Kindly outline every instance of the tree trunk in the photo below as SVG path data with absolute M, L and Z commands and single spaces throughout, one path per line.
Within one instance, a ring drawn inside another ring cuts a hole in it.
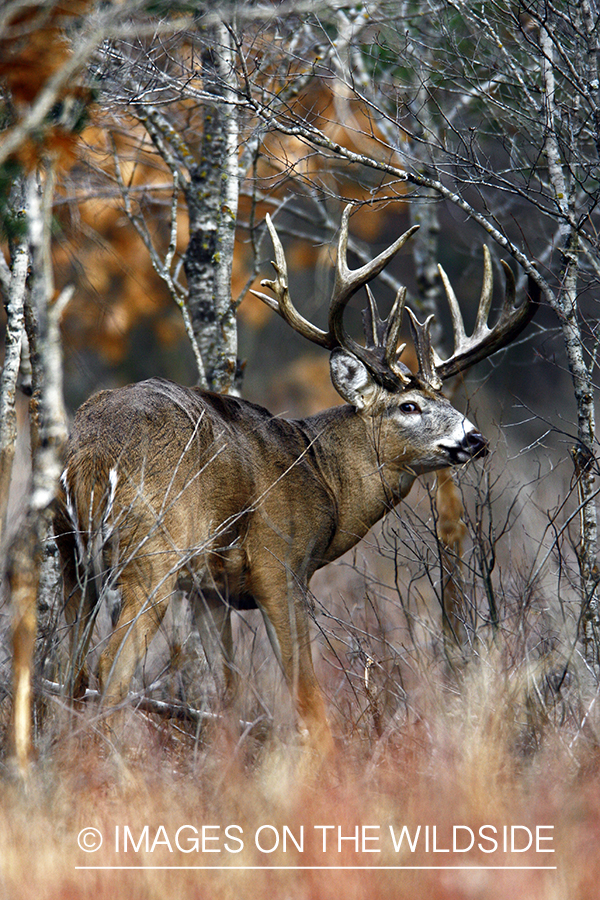
M 239 186 L 238 147 L 238 119 L 236 107 L 227 103 L 233 99 L 232 81 L 235 76 L 230 35 L 224 25 L 212 27 L 202 55 L 204 86 L 217 99 L 214 104 L 206 103 L 204 109 L 204 126 L 200 163 L 190 169 L 190 181 L 184 188 L 189 214 L 190 239 L 185 258 L 185 265 L 189 294 L 188 303 L 193 327 L 205 366 L 207 388 L 227 393 L 233 386 L 237 370 L 237 332 L 235 314 L 231 299 L 231 278 Z
M 560 281 L 561 289 L 555 304 L 564 338 L 569 370 L 573 381 L 577 410 L 577 444 L 572 450 L 580 514 L 580 538 L 577 550 L 582 598 L 581 633 L 585 655 L 589 662 L 600 665 L 600 606 L 597 595 L 598 582 L 597 551 L 597 515 L 594 494 L 594 461 L 595 425 L 594 392 L 591 373 L 584 356 L 585 350 L 578 318 L 577 292 L 579 268 L 578 252 L 579 242 L 576 230 L 570 223 L 577 221 L 578 211 L 574 209 L 571 188 L 565 176 L 558 133 L 561 112 L 556 103 L 555 74 L 554 69 L 555 43 L 547 27 L 540 27 L 541 64 L 544 84 L 545 146 L 550 182 L 554 191 L 556 202 L 562 214 L 560 228 L 564 243 L 562 249 L 564 263 Z
M 26 209 L 31 270 L 29 281 L 29 340 L 34 369 L 34 382 L 37 388 L 36 405 L 31 414 L 40 420 L 32 424 L 32 486 L 25 521 L 7 549 L 6 568 L 12 603 L 13 683 L 13 714 L 12 737 L 18 771 L 25 776 L 32 753 L 31 713 L 33 657 L 37 625 L 37 597 L 41 566 L 50 523 L 51 509 L 61 471 L 63 446 L 66 440 L 66 420 L 62 396 L 62 361 L 60 347 L 59 321 L 62 310 L 73 292 L 67 290 L 50 306 L 54 291 L 50 253 L 50 235 L 54 186 L 53 171 L 49 168 L 41 191 L 35 176 L 30 176 L 27 185 Z
M 13 253 L 9 294 L 5 305 L 7 317 L 4 364 L 0 378 L 0 542 L 3 538 L 5 533 L 9 493 L 17 436 L 16 393 L 24 333 L 24 303 L 29 262 L 29 250 L 26 242 L 20 242 Z

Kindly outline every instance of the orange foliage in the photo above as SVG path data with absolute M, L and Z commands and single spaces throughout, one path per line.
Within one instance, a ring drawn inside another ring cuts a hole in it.
M 347 200 L 362 200 L 368 202 L 373 198 L 368 185 L 357 178 L 358 166 L 337 153 L 315 152 L 306 142 L 296 136 L 270 132 L 264 139 L 265 156 L 260 162 L 258 175 L 269 185 L 276 188 L 285 176 L 291 175 L 312 185 L 323 185 L 324 190 Z M 300 119 L 316 125 L 333 144 L 338 143 L 351 152 L 379 159 L 384 154 L 388 153 L 386 139 L 364 105 L 353 99 L 342 84 L 333 88 L 316 79 L 290 106 Z M 371 217 L 362 216 L 358 233 L 364 240 L 375 240 L 381 233 L 383 216 L 379 215 Z M 401 199 L 407 186 L 392 176 L 378 175 L 378 192 Z
M 284 368 L 271 386 L 269 402 L 275 410 L 283 410 L 296 416 L 311 415 L 326 408 L 338 405 L 343 402 L 331 383 L 329 372 L 329 359 L 327 353 L 319 353 L 319 355 L 305 354 Z
M 96 120 L 77 136 L 49 123 L 42 135 L 37 135 L 20 150 L 19 159 L 29 168 L 37 163 L 41 155 L 50 152 L 70 179 L 57 210 L 63 230 L 60 243 L 55 242 L 54 255 L 58 287 L 75 282 L 78 291 L 65 316 L 66 343 L 76 349 L 91 347 L 112 363 L 120 362 L 129 351 L 128 341 L 132 328 L 144 318 L 151 319 L 159 342 L 173 342 L 184 334 L 183 325 L 176 329 L 173 303 L 166 286 L 154 270 L 147 249 L 123 212 L 121 195 L 115 182 L 113 151 L 118 154 L 123 182 L 130 188 L 134 212 L 140 209 L 153 231 L 152 238 L 161 255 L 168 245 L 172 177 L 141 125 L 135 120 L 123 120 L 121 131 L 110 131 L 95 112 Z M 32 3 L 11 21 L 11 39 L 0 43 L 0 76 L 10 90 L 17 115 L 23 115 L 50 78 L 64 63 L 71 52 L 63 33 L 63 25 L 89 8 L 89 0 L 67 0 L 50 5 Z M 271 134 L 266 139 L 266 156 L 259 162 L 259 179 L 273 197 L 286 189 L 285 180 L 278 184 L 288 168 L 302 177 L 327 180 L 333 191 L 348 197 L 365 198 L 365 190 L 342 171 L 337 162 L 307 152 L 306 145 L 295 138 Z M 316 83 L 296 101 L 299 108 L 318 110 L 318 124 L 352 149 L 365 150 L 371 125 L 354 107 L 344 127 L 335 124 L 341 102 L 348 108 L 347 98 L 335 98 L 328 88 Z M 317 249 L 304 240 L 288 244 L 290 271 L 331 265 L 336 251 L 328 245 Z M 232 279 L 232 297 L 237 300 L 247 286 L 251 260 L 245 233 L 236 241 Z M 380 210 L 354 218 L 353 231 L 367 241 L 377 240 L 386 224 Z M 247 294 L 239 310 L 249 327 L 260 331 L 271 314 L 263 304 Z M 185 138 L 194 152 L 201 136 L 200 106 L 182 101 L 186 125 Z M 178 216 L 178 254 L 184 254 L 188 238 L 188 219 L 186 205 L 181 198 Z M 248 218 L 250 200 L 240 197 L 240 219 Z M 254 214 L 259 222 L 271 207 L 259 204 Z M 70 96 L 81 96 L 78 84 L 69 84 Z M 260 279 L 271 274 L 261 271 Z
M 0 40 L 0 76 L 8 85 L 14 102 L 30 104 L 34 101 L 51 76 L 61 69 L 70 54 L 70 50 L 62 35 L 65 22 L 83 13 L 89 4 L 86 0 L 71 0 L 61 3 L 32 3 L 21 8 L 9 22 L 5 34 Z
M 80 348 L 91 347 L 113 363 L 119 362 L 128 350 L 128 338 L 132 328 L 143 318 L 153 317 L 161 338 L 174 339 L 173 324 L 166 322 L 162 313 L 173 305 L 163 281 L 152 267 L 150 256 L 142 240 L 124 212 L 122 198 L 115 184 L 113 146 L 118 156 L 123 181 L 131 190 L 132 204 L 136 213 L 140 204 L 153 206 L 157 213 L 149 218 L 152 229 L 152 239 L 163 252 L 169 240 L 171 179 L 168 169 L 156 154 L 151 153 L 147 136 L 138 124 L 132 122 L 129 131 L 109 133 L 96 122 L 83 131 L 79 150 L 85 167 L 72 173 L 71 183 L 63 189 L 67 202 L 58 207 L 65 240 L 54 245 L 54 262 L 60 282 L 78 281 L 78 292 L 68 311 L 64 324 L 69 345 Z M 187 214 L 182 204 L 178 218 L 178 249 L 183 252 L 187 239 Z M 102 196 L 94 196 L 88 185 L 83 186 L 80 177 L 90 171 L 97 174 Z M 183 323 L 178 336 L 183 334 Z
M 64 27 L 76 17 L 82 15 L 90 5 L 89 0 L 70 0 L 53 4 L 31 3 L 23 7 L 10 19 L 3 35 L 0 39 L 0 78 L 7 86 L 17 117 L 23 116 L 48 82 L 63 66 L 70 55 L 71 50 L 64 36 Z M 15 156 L 29 170 L 36 166 L 42 153 L 51 154 L 57 163 L 69 166 L 75 159 L 77 136 L 61 125 L 48 122 L 42 133 L 31 136 L 22 144 Z M 57 96 L 57 103 L 66 101 L 67 97 L 88 100 L 88 92 L 72 81 Z
M 80 348 L 91 345 L 112 363 L 121 360 L 128 349 L 128 335 L 141 318 L 153 317 L 159 340 L 177 340 L 173 322 L 164 317 L 173 304 L 165 285 L 153 269 L 148 252 L 122 211 L 122 201 L 115 184 L 112 140 L 119 157 L 123 182 L 132 188 L 132 204 L 153 205 L 156 214 L 150 217 L 158 250 L 163 253 L 168 241 L 171 174 L 137 121 L 126 120 L 122 131 L 110 134 L 99 118 L 79 136 L 50 120 L 21 146 L 17 159 L 30 170 L 46 155 L 71 179 L 58 212 L 63 229 L 62 240 L 54 249 L 58 287 L 75 282 L 79 290 L 66 315 L 66 334 L 71 345 Z M 90 0 L 58 0 L 52 3 L 30 2 L 15 12 L 0 42 L 0 78 L 8 88 L 17 121 L 23 117 L 42 90 L 67 61 L 71 52 L 64 28 L 91 8 Z M 286 187 L 285 173 L 290 170 L 301 178 L 322 179 L 335 191 L 349 198 L 365 198 L 365 190 L 343 169 L 345 163 L 307 152 L 306 144 L 293 137 L 271 134 L 265 139 L 266 156 L 260 160 L 258 178 L 275 197 Z M 316 80 L 293 101 L 300 114 L 306 113 L 332 138 L 359 152 L 373 148 L 373 126 L 366 114 L 342 94 L 334 95 L 328 86 Z M 314 268 L 320 258 L 326 265 L 335 252 L 328 246 L 318 251 L 304 242 L 289 245 L 289 270 Z M 250 262 L 249 248 L 243 234 L 236 244 L 232 282 L 232 297 L 237 298 L 247 285 Z M 178 104 L 186 123 L 185 137 L 194 153 L 201 138 L 201 106 L 189 100 Z M 256 299 L 246 296 L 239 312 L 251 328 L 261 329 L 271 313 Z M 365 240 L 376 241 L 385 225 L 385 217 L 379 214 L 356 217 L 355 232 Z M 271 79 L 274 86 L 285 87 L 300 65 L 295 63 L 286 73 L 256 68 L 256 78 Z M 103 196 L 86 199 L 83 184 L 89 180 L 86 172 L 105 173 Z M 178 219 L 178 252 L 184 254 L 188 238 L 187 211 L 181 200 Z M 87 100 L 75 78 L 57 97 L 58 104 L 70 99 Z M 183 41 L 180 51 L 184 62 L 193 67 L 192 50 Z M 262 51 L 257 42 L 247 56 L 257 62 Z M 241 218 L 248 214 L 249 203 L 240 197 Z M 256 214 L 259 221 L 267 210 L 259 205 Z M 112 186 L 113 196 L 107 195 L 106 185 Z M 265 46 L 265 61 L 271 53 Z M 78 169 L 77 159 L 85 164 Z

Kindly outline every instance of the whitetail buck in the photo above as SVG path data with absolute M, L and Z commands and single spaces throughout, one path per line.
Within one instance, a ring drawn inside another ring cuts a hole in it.
M 483 287 L 473 335 L 467 338 L 456 298 L 442 270 L 453 322 L 455 350 L 443 361 L 430 344 L 430 318 L 423 324 L 407 309 L 419 366 L 415 375 L 400 360 L 399 334 L 407 290 L 400 290 L 388 319 L 382 322 L 368 287 L 369 304 L 364 316 L 367 343 L 360 345 L 345 332 L 342 319 L 349 298 L 381 271 L 416 229 L 409 230 L 372 261 L 355 271 L 347 267 L 348 207 L 343 215 L 327 333 L 307 322 L 290 302 L 284 252 L 270 219 L 266 218 L 275 250 L 275 280 L 262 282 L 277 299 L 257 294 L 301 335 L 329 349 L 332 382 L 346 404 L 300 420 L 285 420 L 250 402 L 157 379 L 96 394 L 78 410 L 69 442 L 55 525 L 64 581 L 65 614 L 73 633 L 74 695 L 81 694 L 87 682 L 85 658 L 101 591 L 117 587 L 121 598 L 119 620 L 99 661 L 98 674 L 105 705 L 117 704 L 125 696 L 134 673 L 162 619 L 171 596 L 181 586 L 190 593 L 199 628 L 206 610 L 216 619 L 226 658 L 231 659 L 231 609 L 260 608 L 268 634 L 312 743 L 322 754 L 330 749 L 332 738 L 311 658 L 306 588 L 314 572 L 355 545 L 389 508 L 406 496 L 418 475 L 451 465 L 460 465 L 487 452 L 487 439 L 439 393 L 443 381 L 507 345 L 529 322 L 539 302 L 532 285 L 525 303 L 516 307 L 514 278 L 506 265 L 506 296 L 496 326 L 487 326 L 492 297 L 491 261 L 486 250 Z

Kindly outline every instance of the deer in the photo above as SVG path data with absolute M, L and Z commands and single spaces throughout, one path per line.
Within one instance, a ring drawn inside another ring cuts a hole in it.
M 485 247 L 483 283 L 473 333 L 467 336 L 459 304 L 445 272 L 439 267 L 452 319 L 455 349 L 443 359 L 431 343 L 431 315 L 422 322 L 406 304 L 407 288 L 399 290 L 389 316 L 382 319 L 369 285 L 412 236 L 417 226 L 408 229 L 380 254 L 355 270 L 347 262 L 350 205 L 343 211 L 326 332 L 307 321 L 291 302 L 285 253 L 270 216 L 265 220 L 273 245 L 275 278 L 260 282 L 271 294 L 252 291 L 302 337 L 329 351 L 331 382 L 345 403 L 302 419 L 285 419 L 237 396 L 219 394 L 157 378 L 94 394 L 75 414 L 53 520 L 62 573 L 65 617 L 71 632 L 72 696 L 84 696 L 89 678 L 86 660 L 99 599 L 111 588 L 120 597 L 112 633 L 99 659 L 97 673 L 104 707 L 117 707 L 126 697 L 133 676 L 177 589 L 188 592 L 197 629 L 216 628 L 224 657 L 227 691 L 234 691 L 232 610 L 260 609 L 269 638 L 292 695 L 299 730 L 316 753 L 327 757 L 334 745 L 324 697 L 315 674 L 310 647 L 308 586 L 313 573 L 354 547 L 383 515 L 407 496 L 417 477 L 442 468 L 460 466 L 489 453 L 488 440 L 442 393 L 443 382 L 506 347 L 530 322 L 539 304 L 539 291 L 531 277 L 526 298 L 517 305 L 514 275 L 505 262 L 506 296 L 494 327 L 489 327 L 493 285 L 491 255 Z M 363 314 L 365 341 L 360 343 L 348 333 L 342 321 L 349 299 L 364 286 L 368 302 Z M 418 363 L 414 373 L 401 360 L 400 332 L 406 312 Z

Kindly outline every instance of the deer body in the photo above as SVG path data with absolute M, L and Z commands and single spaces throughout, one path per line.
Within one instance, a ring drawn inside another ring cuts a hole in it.
M 321 696 L 315 680 L 308 642 L 308 616 L 303 595 L 314 572 L 355 545 L 390 506 L 406 495 L 418 473 L 450 464 L 457 453 L 467 458 L 484 450 L 485 442 L 470 423 L 443 398 L 429 398 L 431 422 L 420 443 L 428 443 L 428 455 L 408 433 L 417 414 L 397 412 L 396 419 L 387 406 L 366 416 L 349 405 L 337 407 L 300 421 L 284 420 L 249 402 L 181 386 L 159 379 L 95 395 L 77 413 L 69 443 L 55 526 L 63 567 L 67 619 L 79 631 L 93 615 L 94 593 L 91 585 L 84 591 L 86 561 L 100 540 L 103 578 L 111 580 L 121 593 L 120 617 L 108 647 L 100 659 L 99 674 L 107 704 L 115 704 L 124 697 L 136 667 L 162 619 L 170 598 L 178 585 L 191 589 L 198 619 L 205 610 L 259 607 L 269 622 L 272 640 L 290 685 L 296 684 L 298 708 L 313 733 L 328 735 Z M 299 651 L 292 635 L 302 636 Z M 231 652 L 224 634 L 225 653 Z
M 98 666 L 105 705 L 114 705 L 126 695 L 130 681 L 165 613 L 170 598 L 179 586 L 189 591 L 199 629 L 210 615 L 224 650 L 229 688 L 233 683 L 230 609 L 260 608 L 275 651 L 314 747 L 323 754 L 333 745 L 323 698 L 315 677 L 310 650 L 306 589 L 314 572 L 355 545 L 390 507 L 406 496 L 419 474 L 466 462 L 487 452 L 487 440 L 440 394 L 441 379 L 457 370 L 454 360 L 441 361 L 428 344 L 428 328 L 410 315 L 421 370 L 415 376 L 397 360 L 399 323 L 405 296 L 399 296 L 389 320 L 380 321 L 372 300 L 366 323 L 367 347 L 354 344 L 341 329 L 340 310 L 358 286 L 376 275 L 391 256 L 390 248 L 356 274 L 345 267 L 344 224 L 338 253 L 337 294 L 326 335 L 304 321 L 290 305 L 283 253 L 269 221 L 277 257 L 277 281 L 266 283 L 278 294 L 278 310 L 299 332 L 329 348 L 332 382 L 346 403 L 302 420 L 286 420 L 244 400 L 183 387 L 159 378 L 93 396 L 78 412 L 69 441 L 54 526 L 62 564 L 66 617 L 72 628 L 73 694 L 81 694 L 87 682 L 85 661 L 99 597 L 105 587 L 117 588 L 121 599 L 118 621 Z M 497 329 L 487 330 L 487 315 L 478 314 L 476 347 L 456 322 L 454 301 L 453 313 L 460 368 L 466 367 L 465 357 L 481 358 L 482 341 L 499 348 Z M 504 343 L 524 325 L 523 306 L 515 311 L 511 300 L 503 312 Z M 489 310 L 491 283 L 484 298 Z M 406 235 L 391 247 L 396 253 Z

